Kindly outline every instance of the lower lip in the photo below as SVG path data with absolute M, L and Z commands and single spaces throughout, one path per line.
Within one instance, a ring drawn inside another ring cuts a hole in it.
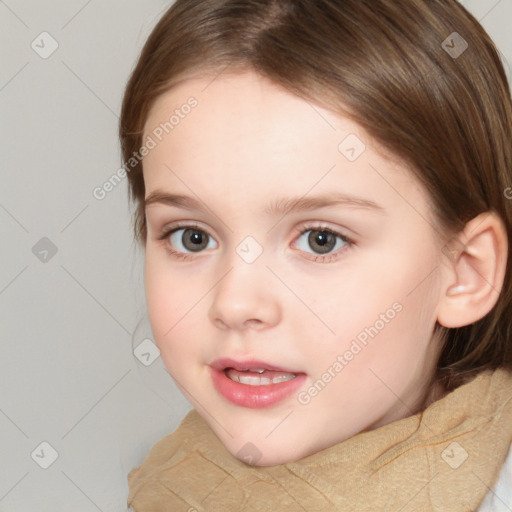
M 215 388 L 220 394 L 232 403 L 239 406 L 256 409 L 268 407 L 276 404 L 286 399 L 295 391 L 303 385 L 306 379 L 306 374 L 298 374 L 289 381 L 273 384 L 257 386 L 253 386 L 234 382 L 225 375 L 224 371 L 211 368 L 212 377 Z

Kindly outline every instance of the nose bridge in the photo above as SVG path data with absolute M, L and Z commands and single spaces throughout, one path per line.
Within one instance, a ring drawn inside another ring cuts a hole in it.
M 248 283 L 253 283 L 253 291 L 257 291 L 257 283 L 266 279 L 266 276 L 269 272 L 266 266 L 266 251 L 264 251 L 263 245 L 251 235 L 247 235 L 242 240 L 232 247 L 224 257 L 224 263 L 230 271 L 226 277 L 226 284 L 232 284 L 242 286 Z
M 280 307 L 275 291 L 275 287 L 268 285 L 271 274 L 267 268 L 263 248 L 253 237 L 249 236 L 243 239 L 234 249 L 230 256 L 226 257 L 225 263 L 227 270 L 222 271 L 222 277 L 215 288 L 209 314 L 214 324 L 241 330 L 249 325 L 272 325 L 279 321 L 280 315 Z

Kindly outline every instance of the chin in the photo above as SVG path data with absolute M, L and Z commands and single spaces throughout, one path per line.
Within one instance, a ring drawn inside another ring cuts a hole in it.
M 284 450 L 279 450 L 279 444 L 275 446 L 268 444 L 262 448 L 258 447 L 258 443 L 253 443 L 248 440 L 240 449 L 239 445 L 235 446 L 226 446 L 231 455 L 249 466 L 258 467 L 271 466 L 275 466 L 288 463 L 295 462 L 308 455 L 308 453 L 299 453 L 295 450 L 288 451 Z

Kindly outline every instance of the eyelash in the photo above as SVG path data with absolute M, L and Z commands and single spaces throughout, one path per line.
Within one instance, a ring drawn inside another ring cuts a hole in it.
M 296 231 L 296 239 L 300 238 L 303 234 L 309 231 L 319 231 L 329 233 L 342 240 L 346 245 L 334 253 L 330 253 L 325 255 L 314 255 L 311 253 L 307 253 L 306 259 L 317 262 L 326 263 L 338 260 L 341 255 L 351 248 L 355 243 L 352 239 L 324 225 L 307 225 Z M 165 230 L 158 236 L 158 240 L 163 241 L 169 238 L 174 232 L 184 228 L 189 229 L 197 230 L 211 237 L 208 233 L 197 224 L 191 223 L 176 224 Z M 181 261 L 188 261 L 194 258 L 194 253 L 185 253 L 172 249 L 168 243 L 165 243 L 165 249 L 171 257 Z

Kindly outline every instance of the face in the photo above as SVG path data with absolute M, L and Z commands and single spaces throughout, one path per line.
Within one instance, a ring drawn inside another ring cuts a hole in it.
M 150 323 L 165 366 L 188 399 L 234 456 L 256 465 L 274 465 L 297 460 L 366 430 L 371 430 L 416 413 L 425 401 L 439 353 L 438 344 L 432 335 L 442 286 L 438 270 L 442 243 L 433 225 L 429 199 L 404 165 L 385 157 L 358 124 L 298 97 L 251 72 L 236 75 L 196 76 L 184 81 L 158 98 L 147 119 L 144 136 L 153 140 L 143 162 L 147 204 L 147 229 L 145 283 Z

